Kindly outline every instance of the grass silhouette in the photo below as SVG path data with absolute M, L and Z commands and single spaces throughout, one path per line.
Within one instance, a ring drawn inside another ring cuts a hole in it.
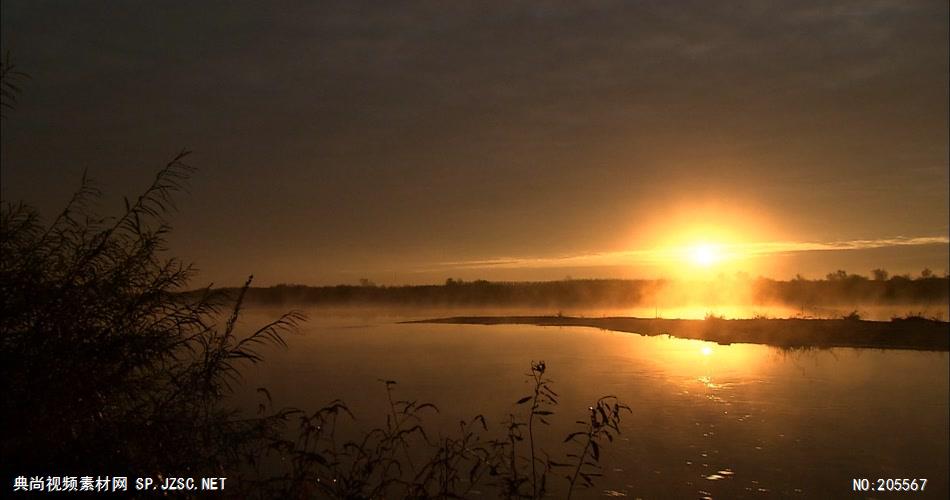
M 283 410 L 285 415 L 295 417 L 300 424 L 293 438 L 273 440 L 247 461 L 258 464 L 280 459 L 291 464 L 282 475 L 264 473 L 243 479 L 247 492 L 262 498 L 310 498 L 315 496 L 344 499 L 363 498 L 465 498 L 476 493 L 493 493 L 500 498 L 541 498 L 553 494 L 549 479 L 561 471 L 563 489 L 556 490 L 569 498 L 579 489 L 593 486 L 595 478 L 601 475 L 600 449 L 618 433 L 622 413 L 631 410 L 611 395 L 601 398 L 588 408 L 588 419 L 575 421 L 580 429 L 567 435 L 563 441 L 570 447 L 562 461 L 555 460 L 536 444 L 536 425 L 548 425 L 557 404 L 557 396 L 545 374 L 547 365 L 543 361 L 531 363 L 528 375 L 533 382 L 533 391 L 513 404 L 522 410 L 511 413 L 503 423 L 503 433 L 491 433 L 486 418 L 481 415 L 460 422 L 454 435 L 435 435 L 425 425 L 424 414 L 439 411 L 434 404 L 394 398 L 396 381 L 384 380 L 389 405 L 384 424 L 362 432 L 356 438 L 340 439 L 340 431 L 357 419 L 342 401 L 337 400 L 310 414 L 297 410 Z
M 196 273 L 193 267 L 165 255 L 165 240 L 170 230 L 164 216 L 174 208 L 173 197 L 194 170 L 186 161 L 187 151 L 167 162 L 140 197 L 126 201 L 118 217 L 99 217 L 91 207 L 100 193 L 85 176 L 77 192 L 50 224 L 44 224 L 36 210 L 22 203 L 3 203 L 0 214 L 0 339 L 3 378 L 7 385 L 2 407 L 4 426 L 2 457 L 9 474 L 87 474 L 99 471 L 131 476 L 222 476 L 231 478 L 229 493 L 241 498 L 381 498 L 386 497 L 461 498 L 481 488 L 505 498 L 540 498 L 550 492 L 548 477 L 563 468 L 568 497 L 599 475 L 600 446 L 618 432 L 621 412 L 629 409 L 613 397 L 602 398 L 589 408 L 589 420 L 577 421 L 583 428 L 564 439 L 580 448 L 559 463 L 536 446 L 537 426 L 547 424 L 557 400 L 543 362 L 530 364 L 535 391 L 516 403 L 526 408 L 523 415 L 511 413 L 500 436 L 490 437 L 484 416 L 461 423 L 456 436 L 437 436 L 425 428 L 424 413 L 438 410 L 433 404 L 393 399 L 395 381 L 385 381 L 390 409 L 384 425 L 361 432 L 361 438 L 341 441 L 336 432 L 351 413 L 343 401 L 334 401 L 311 414 L 295 408 L 275 409 L 265 388 L 259 414 L 249 417 L 227 404 L 227 397 L 240 382 L 241 364 L 262 362 L 262 345 L 285 345 L 283 337 L 307 318 L 293 310 L 243 336 L 236 327 L 252 278 L 235 294 L 209 287 L 197 293 L 181 293 Z
M 535 442 L 535 423 L 546 424 L 558 402 L 541 362 L 530 364 L 535 391 L 517 404 L 531 403 L 524 417 L 511 414 L 500 437 L 489 437 L 486 419 L 480 415 L 460 424 L 457 436 L 437 436 L 425 427 L 424 413 L 439 410 L 432 404 L 394 398 L 395 381 L 384 381 L 389 405 L 384 425 L 357 433 L 362 437 L 343 441 L 336 432 L 353 413 L 339 399 L 312 413 L 290 407 L 275 410 L 267 389 L 258 389 L 264 399 L 256 416 L 247 417 L 229 404 L 228 397 L 241 381 L 241 364 L 262 362 L 261 346 L 285 346 L 284 337 L 307 318 L 294 310 L 242 336 L 236 326 L 253 277 L 237 290 L 204 289 L 183 293 L 196 272 L 192 266 L 166 256 L 167 214 L 174 209 L 174 196 L 196 169 L 185 162 L 189 153 L 183 150 L 158 171 L 150 185 L 115 217 L 100 216 L 93 208 L 101 193 L 84 173 L 79 189 L 52 222 L 44 223 L 36 209 L 23 203 L 0 202 L 0 369 L 4 383 L 2 462 L 8 481 L 16 475 L 107 474 L 130 477 L 230 477 L 228 496 L 238 498 L 461 498 L 484 486 L 504 498 L 539 498 L 547 494 L 547 478 L 556 467 L 569 468 L 567 496 L 599 474 L 599 444 L 619 431 L 620 413 L 630 409 L 612 397 L 601 398 L 591 407 L 589 420 L 564 440 L 584 446 L 561 463 L 541 456 Z M 8 55 L 0 63 L 2 110 L 13 111 L 20 88 L 13 82 L 26 76 L 15 68 Z
M 45 226 L 34 208 L 4 202 L 0 214 L 0 333 L 3 379 L 7 384 L 3 407 L 4 433 L 2 448 L 5 466 L 32 474 L 98 471 L 139 476 L 223 476 L 235 478 L 240 496 L 298 498 L 463 497 L 477 487 L 488 488 L 505 498 L 540 498 L 549 492 L 548 480 L 555 468 L 567 468 L 568 492 L 591 483 L 598 473 L 600 443 L 619 430 L 620 413 L 628 408 L 612 397 L 602 398 L 590 408 L 590 420 L 564 440 L 582 447 L 560 463 L 542 455 L 535 442 L 539 425 L 547 425 L 557 401 L 543 362 L 531 363 L 534 392 L 515 403 L 526 406 L 525 415 L 510 414 L 502 436 L 489 439 L 487 421 L 480 415 L 461 425 L 457 436 L 435 437 L 424 425 L 423 413 L 439 410 L 432 404 L 393 399 L 394 381 L 385 381 L 390 409 L 384 425 L 363 432 L 360 439 L 340 442 L 335 433 L 341 417 L 352 416 L 344 402 L 337 400 L 311 414 L 295 408 L 274 409 L 266 389 L 259 389 L 266 400 L 255 417 L 247 418 L 225 402 L 240 380 L 240 364 L 262 362 L 261 345 L 285 345 L 282 337 L 307 318 L 293 310 L 243 336 L 238 335 L 236 325 L 251 279 L 234 295 L 208 288 L 199 293 L 180 293 L 196 272 L 191 266 L 163 256 L 169 228 L 163 216 L 174 207 L 171 199 L 194 169 L 186 163 L 187 151 L 167 162 L 141 196 L 126 203 L 119 217 L 100 217 L 89 208 L 100 193 L 86 177 L 74 197 L 52 222 Z M 296 431 L 287 426 L 296 419 Z
M 173 208 L 171 196 L 194 169 L 184 163 L 185 151 L 163 166 L 147 189 L 116 218 L 100 217 L 89 209 L 99 192 L 87 178 L 62 212 L 49 225 L 43 225 L 36 211 L 27 205 L 4 203 L 0 215 L 0 328 L 7 396 L 3 402 L 4 426 L 3 455 L 19 465 L 51 470 L 134 470 L 139 473 L 184 472 L 227 468 L 243 445 L 249 428 L 268 424 L 267 419 L 239 420 L 221 401 L 238 378 L 239 362 L 260 362 L 259 345 L 282 342 L 281 334 L 294 329 L 303 316 L 291 311 L 240 339 L 234 329 L 244 295 L 226 309 L 224 295 L 210 290 L 184 301 L 177 293 L 195 273 L 192 267 L 161 255 L 169 228 L 162 215 Z

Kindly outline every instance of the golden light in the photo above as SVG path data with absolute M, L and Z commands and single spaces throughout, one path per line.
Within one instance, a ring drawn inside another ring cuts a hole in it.
M 688 249 L 688 254 L 689 260 L 695 265 L 702 267 L 709 267 L 722 260 L 722 254 L 718 245 L 704 244 L 697 244 Z
M 752 344 L 742 344 L 720 345 L 704 341 L 662 337 L 650 337 L 651 341 L 647 344 L 625 343 L 627 350 L 623 350 L 623 355 L 637 361 L 660 362 L 670 370 L 671 382 L 682 385 L 683 389 L 691 392 L 695 390 L 697 380 L 708 389 L 718 389 L 723 387 L 722 382 L 729 379 L 738 372 L 756 375 L 764 371 L 772 371 L 778 369 L 767 346 Z
M 693 277 L 738 270 L 737 265 L 742 265 L 747 255 L 743 250 L 746 238 L 726 228 L 707 226 L 689 226 L 670 233 L 654 252 L 655 261 L 670 270 L 672 274 Z
M 783 226 L 774 222 L 765 208 L 751 202 L 719 197 L 700 199 L 690 197 L 667 204 L 655 213 L 653 219 L 637 222 L 628 247 L 644 250 L 635 255 L 639 264 L 652 267 L 665 278 L 709 279 L 719 275 L 731 275 L 739 271 L 753 275 L 773 265 L 762 246 L 762 242 L 786 241 L 789 237 L 780 230 Z

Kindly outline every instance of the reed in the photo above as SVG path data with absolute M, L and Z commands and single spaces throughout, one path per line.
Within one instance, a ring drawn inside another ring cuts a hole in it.
M 460 421 L 454 434 L 438 435 L 426 426 L 424 415 L 439 411 L 434 404 L 394 398 L 396 381 L 384 381 L 389 411 L 381 425 L 354 433 L 356 418 L 343 401 L 337 400 L 310 414 L 298 409 L 283 410 L 298 420 L 297 428 L 286 437 L 275 439 L 249 460 L 256 463 L 288 464 L 285 468 L 242 478 L 246 493 L 261 498 L 301 498 L 320 497 L 344 499 L 361 498 L 467 498 L 476 492 L 509 499 L 537 499 L 559 492 L 569 499 L 576 490 L 593 486 L 595 479 L 601 475 L 601 449 L 619 433 L 622 413 L 631 411 L 614 396 L 602 397 L 588 408 L 588 419 L 575 422 L 582 428 L 563 438 L 563 459 L 556 460 L 536 446 L 535 424 L 547 425 L 559 401 L 547 377 L 544 361 L 531 364 L 528 375 L 534 383 L 533 392 L 512 403 L 515 408 L 525 408 L 521 415 L 513 411 L 497 430 L 493 430 L 483 415 Z M 562 488 L 550 488 L 549 478 L 555 470 L 564 470 Z M 358 435 L 349 439 L 340 436 Z
M 304 315 L 292 311 L 242 337 L 236 333 L 236 322 L 250 278 L 235 300 L 210 288 L 186 298 L 179 294 L 196 270 L 165 254 L 165 240 L 170 230 L 164 216 L 174 208 L 172 198 L 194 169 L 185 163 L 188 152 L 182 152 L 161 168 L 149 186 L 116 217 L 101 217 L 92 210 L 100 192 L 87 177 L 67 205 L 48 225 L 43 223 L 36 210 L 22 203 L 3 202 L 0 217 L 0 339 L 6 395 L 2 404 L 4 425 L 3 461 L 57 474 L 67 470 L 134 471 L 141 474 L 215 470 L 230 467 L 237 458 L 234 452 L 250 442 L 251 428 L 270 423 L 270 418 L 245 420 L 222 402 L 240 376 L 241 362 L 260 363 L 259 346 L 270 343 L 283 345 L 282 335 L 294 330 Z
M 241 366 L 263 362 L 262 346 L 286 346 L 284 336 L 294 332 L 306 316 L 293 310 L 241 336 L 237 325 L 253 276 L 237 291 L 206 288 L 184 294 L 196 268 L 167 255 L 168 214 L 175 210 L 174 199 L 195 169 L 185 162 L 190 152 L 182 151 L 163 166 L 140 196 L 125 202 L 118 216 L 103 217 L 94 210 L 101 193 L 84 173 L 78 190 L 52 222 L 44 223 L 37 210 L 23 203 L 0 202 L 0 374 L 5 385 L 0 417 L 5 422 L 0 449 L 3 467 L 32 475 L 103 472 L 118 476 L 225 476 L 233 479 L 230 495 L 240 498 L 390 498 L 461 498 L 484 486 L 507 498 L 538 498 L 545 495 L 547 475 L 557 463 L 539 457 L 535 444 L 535 422 L 545 424 L 557 402 L 542 362 L 530 364 L 535 391 L 517 403 L 531 402 L 525 421 L 511 415 L 503 437 L 487 438 L 488 424 L 481 414 L 460 424 L 456 435 L 435 435 L 425 427 L 424 414 L 439 411 L 433 404 L 395 398 L 395 381 L 384 381 L 388 406 L 384 424 L 361 433 L 359 439 L 343 440 L 337 430 L 354 416 L 340 399 L 310 414 L 295 408 L 275 409 L 268 390 L 258 389 L 263 398 L 256 415 L 247 417 L 229 404 L 227 398 L 241 382 Z M 607 435 L 593 415 L 581 454 L 568 493 L 574 490 L 578 477 L 589 486 L 592 475 L 585 457 L 598 461 L 598 440 Z M 20 88 L 13 82 L 24 77 L 6 56 L 0 63 L 2 110 L 13 111 Z M 522 450 L 523 428 L 528 431 L 528 451 Z M 612 415 L 618 422 L 621 405 L 615 404 Z
M 183 151 L 162 167 L 141 196 L 126 201 L 117 217 L 101 217 L 93 209 L 101 191 L 84 175 L 76 194 L 50 223 L 44 224 L 36 210 L 22 203 L 3 203 L 0 212 L 0 342 L 7 397 L 2 402 L 4 463 L 32 473 L 99 470 L 139 477 L 221 475 L 230 477 L 241 496 L 264 498 L 379 498 L 384 497 L 461 498 L 486 489 L 504 498 L 539 498 L 549 494 L 553 469 L 570 468 L 574 473 L 565 475 L 568 496 L 577 488 L 590 485 L 597 472 L 601 442 L 615 432 L 624 406 L 611 397 L 596 402 L 584 431 L 571 434 L 564 440 L 583 447 L 559 462 L 537 446 L 539 432 L 553 416 L 558 400 L 544 362 L 532 362 L 526 375 L 534 383 L 532 392 L 520 399 L 499 432 L 492 432 L 482 414 L 460 423 L 455 434 L 437 435 L 425 426 L 425 414 L 439 411 L 435 405 L 395 397 L 395 381 L 384 381 L 388 408 L 382 425 L 360 433 L 352 429 L 353 415 L 342 400 L 310 413 L 294 408 L 275 409 L 265 388 L 258 414 L 247 418 L 227 403 L 227 398 L 241 382 L 241 364 L 263 362 L 261 346 L 285 346 L 284 336 L 295 331 L 305 316 L 294 310 L 241 336 L 237 325 L 252 277 L 234 294 L 207 287 L 198 293 L 182 293 L 196 269 L 164 254 L 170 228 L 164 217 L 174 209 L 173 198 L 194 170 Z M 345 441 L 338 434 L 342 425 L 362 437 Z

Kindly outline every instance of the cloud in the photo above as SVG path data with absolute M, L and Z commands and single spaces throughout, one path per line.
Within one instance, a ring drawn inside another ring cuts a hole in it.
M 580 254 L 550 257 L 503 257 L 488 259 L 448 262 L 439 263 L 437 267 L 443 269 L 507 269 L 530 268 L 565 268 L 628 265 L 654 265 L 681 261 L 688 248 L 678 247 L 664 247 L 651 249 Z M 864 250 L 870 249 L 943 244 L 950 244 L 950 238 L 943 236 L 905 237 L 900 236 L 891 238 L 854 240 L 829 242 L 802 242 L 788 241 L 760 242 L 718 245 L 717 249 L 727 258 L 734 259 L 809 252 Z

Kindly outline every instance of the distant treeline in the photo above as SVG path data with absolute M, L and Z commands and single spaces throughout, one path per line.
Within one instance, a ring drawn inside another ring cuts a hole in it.
M 950 293 L 950 278 L 930 276 L 914 278 L 903 276 L 875 279 L 839 271 L 821 280 L 795 279 L 786 281 L 738 276 L 709 281 L 635 280 L 570 280 L 539 282 L 504 282 L 447 280 L 444 285 L 378 286 L 362 279 L 362 285 L 312 286 L 283 284 L 266 288 L 251 288 L 246 295 L 249 302 L 268 305 L 301 304 L 327 305 L 462 306 L 612 307 L 651 306 L 659 299 L 665 303 L 775 304 L 801 305 L 868 304 L 947 304 Z
M 868 304 L 872 303 L 887 304 L 947 304 L 950 297 L 950 278 L 927 275 L 914 279 L 904 275 L 890 277 L 889 279 L 872 279 L 862 276 L 839 271 L 822 280 L 812 280 L 796 279 L 788 281 L 777 281 L 761 278 L 754 281 L 754 294 L 765 302 L 775 302 L 793 305 L 798 304 L 850 304 L 857 303 Z

